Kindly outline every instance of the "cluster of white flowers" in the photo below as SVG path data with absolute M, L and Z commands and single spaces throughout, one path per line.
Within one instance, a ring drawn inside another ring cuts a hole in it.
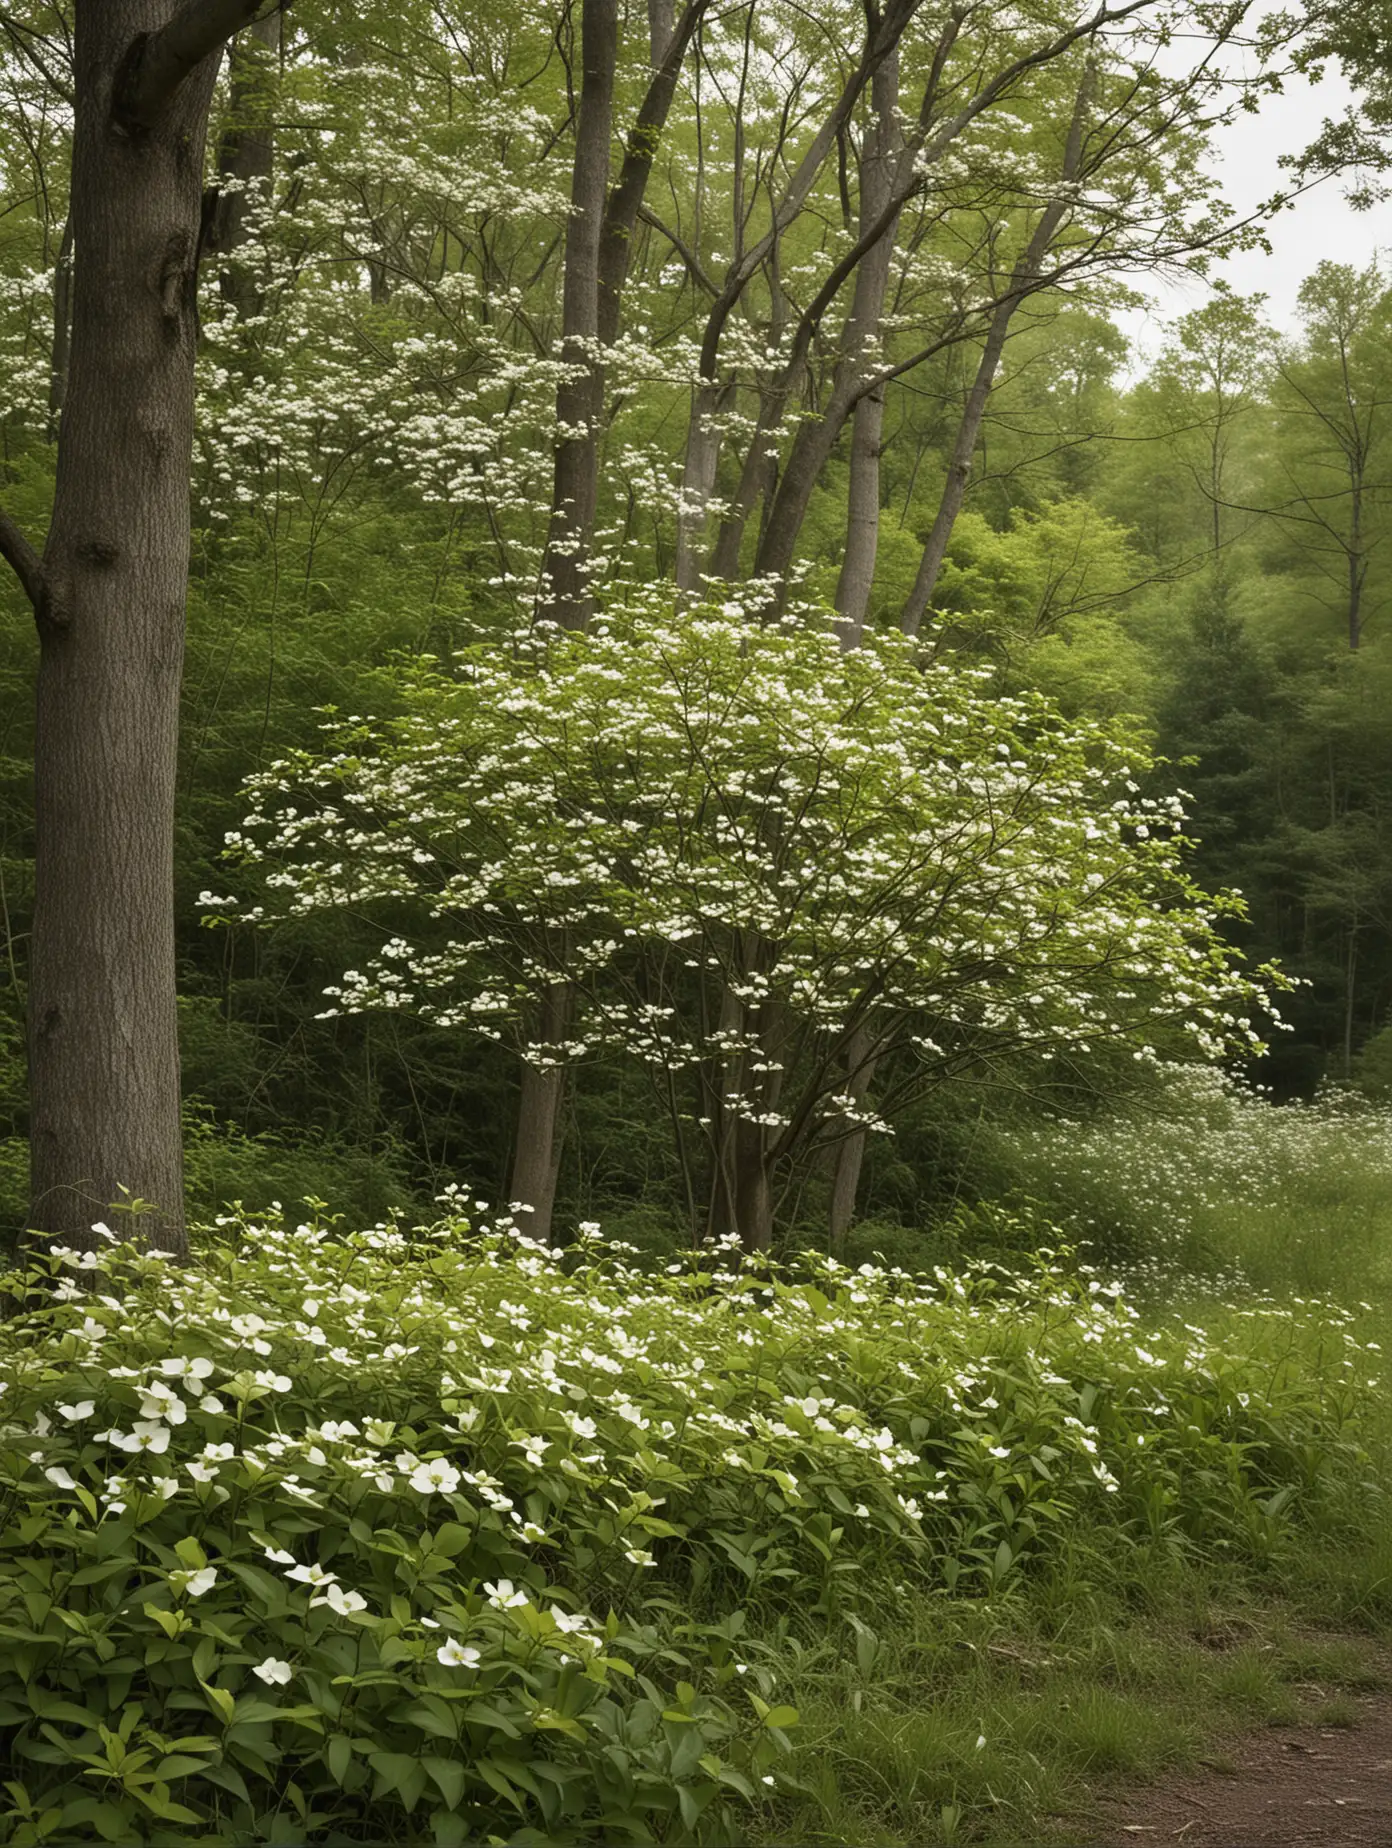
M 1146 756 L 1123 731 L 1062 719 L 1041 697 L 995 698 L 972 674 L 922 662 L 901 638 L 877 637 L 849 656 L 812 612 L 773 626 L 731 606 L 676 614 L 660 595 L 636 593 L 590 635 L 530 644 L 509 661 L 492 648 L 468 651 L 449 674 L 430 666 L 413 680 L 405 716 L 379 726 L 334 720 L 323 753 L 289 757 L 250 780 L 253 806 L 228 852 L 263 882 L 251 919 L 390 900 L 395 929 L 377 955 L 329 988 L 330 1012 L 398 1008 L 503 1042 L 537 1067 L 569 1063 L 598 1048 L 625 1052 L 679 1091 L 690 1130 L 719 1151 L 737 1123 L 759 1129 L 769 1164 L 799 1159 L 825 1135 L 889 1127 L 860 1081 L 873 1061 L 926 1085 L 1003 1055 L 1078 1056 L 1119 1040 L 1145 1060 L 1185 1047 L 1204 1059 L 1256 1046 L 1259 990 L 1237 972 L 1215 926 L 1235 901 L 1206 899 L 1184 877 L 1179 799 L 1142 793 Z M 571 999 L 562 1034 L 544 1035 L 538 1021 L 559 984 Z
M 535 1591 L 534 1548 L 581 1549 L 599 1583 L 657 1566 L 664 1538 L 732 1541 L 751 1521 L 852 1517 L 931 1571 L 969 1550 L 987 1491 L 1008 1486 L 1019 1550 L 1048 1510 L 1077 1510 L 1079 1496 L 1151 1495 L 1192 1430 L 1223 1431 L 1239 1457 L 1251 1419 L 1274 1417 L 1256 1362 L 1253 1412 L 1231 1353 L 1216 1370 L 1211 1336 L 1197 1326 L 1145 1326 L 1114 1284 L 1084 1273 L 1082 1286 L 1046 1266 L 1019 1280 L 989 1267 L 929 1278 L 811 1259 L 813 1281 L 780 1280 L 717 1255 L 653 1280 L 608 1259 L 568 1275 L 568 1257 L 505 1229 L 484 1239 L 456 1220 L 408 1238 L 394 1226 L 345 1237 L 321 1226 L 246 1225 L 202 1274 L 128 1256 L 122 1294 L 105 1287 L 45 1312 L 61 1329 L 62 1363 L 23 1340 L 5 1344 L 0 1467 L 15 1487 L 61 1496 L 88 1520 L 227 1517 L 252 1488 L 257 1506 L 307 1507 L 339 1527 L 376 1495 L 482 1536 L 509 1572 L 478 1582 L 472 1616 L 457 1597 L 416 1611 L 427 1630 L 448 1619 L 438 1662 L 468 1668 L 479 1622 L 506 1619 L 553 1648 L 596 1661 L 606 1646 L 602 1625 Z M 373 1602 L 330 1565 L 257 1528 L 247 1543 L 334 1621 L 375 1624 Z M 1302 1387 L 1300 1418 L 1330 1418 L 1326 1383 L 1344 1393 L 1368 1368 L 1345 1315 L 1317 1312 L 1323 1357 Z M 182 1552 L 167 1580 L 177 1599 L 201 1599 L 217 1588 L 225 1562 Z M 89 1432 L 94 1416 L 155 1403 L 159 1441 L 130 1445 L 119 1427 Z M 1235 1323 L 1251 1350 L 1290 1339 L 1284 1315 L 1249 1304 Z M 304 1338 L 306 1302 L 330 1325 L 341 1363 Z M 249 1340 L 267 1344 L 281 1372 L 244 1365 Z M 400 1448 L 403 1413 L 417 1406 L 412 1448 Z M 195 1388 L 176 1412 L 171 1377 Z M 178 1353 L 160 1349 L 169 1328 L 179 1329 Z

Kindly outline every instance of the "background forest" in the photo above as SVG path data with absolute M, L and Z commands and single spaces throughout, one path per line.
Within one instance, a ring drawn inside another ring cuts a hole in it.
M 1202 61 L 1155 60 L 1156 20 L 1000 19 L 977 7 L 914 26 L 868 82 L 863 64 L 881 16 L 666 9 L 660 0 L 618 33 L 610 110 L 629 155 L 614 169 L 597 365 L 575 389 L 603 391 L 590 583 L 754 581 L 789 568 L 802 596 L 835 604 L 843 626 L 916 628 L 937 660 L 987 668 L 996 693 L 1039 688 L 1078 718 L 1134 715 L 1163 761 L 1154 789 L 1187 788 L 1199 880 L 1243 891 L 1250 915 L 1226 926 L 1243 951 L 1301 978 L 1260 1079 L 1291 1099 L 1333 1077 L 1375 1089 L 1392 1080 L 1387 613 L 1388 295 L 1375 259 L 1320 266 L 1303 287 L 1299 333 L 1278 337 L 1254 299 L 1216 290 L 1139 369 L 1113 317 L 1138 284 L 1238 240 L 1200 164 L 1203 124 L 1234 99 Z M 398 1010 L 324 1019 L 323 990 L 381 938 L 361 909 L 210 931 L 202 897 L 232 890 L 222 844 L 247 811 L 243 780 L 317 737 L 326 714 L 399 712 L 416 663 L 513 630 L 534 596 L 546 553 L 563 306 L 559 297 L 580 80 L 578 13 L 411 5 L 338 11 L 309 4 L 268 16 L 236 40 L 217 95 L 216 164 L 205 199 L 199 411 L 177 876 L 183 1058 L 195 1204 L 322 1193 L 362 1211 L 425 1203 L 449 1182 L 506 1194 L 520 1076 L 504 1050 Z M 5 16 L 0 192 L 0 468 L 15 516 L 41 528 L 64 390 L 72 244 L 65 227 L 67 21 L 39 4 Z M 4 751 L 0 895 L 5 913 L 2 1212 L 15 1225 L 24 1212 L 23 1002 L 29 878 L 32 627 L 14 584 L 0 584 Z M 558 1195 L 566 1215 L 680 1221 L 679 1183 L 642 1075 L 601 1056 L 568 1088 Z M 871 1150 L 860 1213 L 910 1222 L 965 1187 L 962 1124 L 1038 1107 L 1038 1088 L 1000 1059 Z M 1059 1077 L 1077 1107 L 1122 1083 L 1119 1065 L 1079 1062 Z M 865 258 L 876 211 L 893 229 Z
M 1389 1691 L 1392 1271 L 1392 279 L 1365 250 L 1311 269 L 1294 330 L 1215 280 L 1222 258 L 1260 244 L 1211 176 L 1210 137 L 1293 74 L 1337 56 L 1362 99 L 1270 188 L 1355 163 L 1370 195 L 1388 155 L 1385 8 L 1248 17 L 1242 4 L 715 0 L 294 0 L 0 0 L 0 557 L 0 1170 L 0 1757 L 0 1843 L 266 1844 L 941 1843 L 1097 1838 L 1101 1780 L 1140 1782 L 1273 1718 L 1348 1727 Z M 1198 302 L 1145 354 L 1122 331 L 1145 292 L 1168 280 Z

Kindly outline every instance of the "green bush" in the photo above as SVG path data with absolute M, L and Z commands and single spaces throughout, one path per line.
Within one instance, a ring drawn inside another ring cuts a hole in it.
M 774 1684 L 775 1640 L 791 1616 L 840 1628 L 897 1586 L 947 1598 L 999 1594 L 1089 1533 L 1172 1552 L 1266 1560 L 1301 1516 L 1360 1478 L 1363 1357 L 1339 1311 L 1248 1306 L 1214 1328 L 1143 1329 L 1114 1287 L 1038 1263 L 1018 1277 L 987 1263 L 923 1278 L 807 1257 L 787 1271 L 707 1253 L 643 1277 L 584 1240 L 566 1253 L 453 1220 L 418 1232 L 223 1222 L 188 1270 L 113 1242 L 7 1282 L 25 1307 L 0 1329 L 0 1774 L 12 1798 L 0 1841 L 245 1842 L 741 1840 L 791 1782 L 786 1757 L 797 1716 Z

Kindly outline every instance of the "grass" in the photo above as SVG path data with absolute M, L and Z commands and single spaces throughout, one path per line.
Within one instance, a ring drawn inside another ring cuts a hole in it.
M 802 1802 L 785 1806 L 765 1840 L 882 1848 L 906 1844 L 1085 1842 L 1094 1830 L 1099 1793 L 1141 1785 L 1179 1767 L 1224 1770 L 1229 1743 L 1254 1729 L 1306 1719 L 1327 1727 L 1356 1724 L 1359 1697 L 1389 1687 L 1389 1663 L 1380 1642 L 1392 1620 L 1392 1601 L 1378 1561 L 1371 1553 L 1326 1581 L 1305 1562 L 1272 1582 L 1137 1557 L 1132 1574 L 1106 1594 L 1085 1578 L 1049 1581 L 992 1604 L 944 1609 L 940 1601 L 907 1599 L 870 1650 L 788 1643 L 788 1696 L 802 1711 L 798 1759 L 808 1787 Z M 1347 1630 L 1349 1594 L 1360 1569 L 1364 1629 Z
M 1386 1532 L 1385 1487 L 1392 1482 L 1392 1395 L 1382 1390 L 1364 1433 L 1366 1465 L 1345 1483 L 1330 1532 L 1295 1536 L 1262 1565 L 1179 1559 L 1156 1551 L 1076 1550 L 1047 1574 L 976 1606 L 907 1599 L 886 1612 L 873 1651 L 790 1645 L 789 1696 L 804 1714 L 798 1761 L 813 1768 L 806 1797 L 767 1839 L 874 1848 L 913 1844 L 1087 1842 L 1098 1830 L 1100 1793 L 1137 1787 L 1178 1769 L 1232 1770 L 1232 1742 L 1255 1729 L 1302 1719 L 1330 1729 L 1357 1725 L 1360 1698 L 1392 1686 L 1392 1540 Z M 996 1155 L 1003 1194 L 1120 1264 L 1156 1321 L 1213 1323 L 1232 1303 L 1334 1301 L 1354 1311 L 1359 1341 L 1392 1348 L 1392 1113 L 1334 1097 L 1308 1109 L 1279 1109 L 1223 1083 L 1180 1075 L 1148 1113 L 1027 1132 Z

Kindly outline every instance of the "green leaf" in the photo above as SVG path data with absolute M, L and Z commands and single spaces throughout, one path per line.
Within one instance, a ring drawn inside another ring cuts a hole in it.
M 200 1679 L 200 1684 L 226 1725 L 230 1725 L 235 1715 L 236 1703 L 234 1696 L 227 1690 L 215 1687 Z
M 521 1814 L 525 1814 L 525 1805 L 517 1790 L 503 1771 L 488 1758 L 484 1757 L 475 1761 L 471 1769 L 498 1795 L 513 1806 Z
M 447 1806 L 451 1809 L 457 1809 L 463 1800 L 466 1786 L 466 1774 L 464 1765 L 459 1761 L 431 1755 L 422 1758 L 420 1762 L 439 1790 Z
M 145 1613 L 159 1626 L 171 1640 L 177 1637 L 183 1627 L 183 1620 L 179 1614 L 148 1603 L 143 1606 Z
M 183 1566 L 192 1570 L 202 1570 L 207 1564 L 207 1556 L 202 1546 L 195 1536 L 185 1536 L 175 1543 L 174 1551 Z
M 438 1809 L 432 1812 L 431 1819 L 436 1848 L 465 1848 L 470 1832 L 463 1818 L 447 1810 Z
M 452 1559 L 464 1552 L 473 1541 L 474 1530 L 457 1522 L 450 1521 L 443 1524 L 431 1537 L 430 1543 L 433 1551 Z
M 331 1775 L 338 1784 L 342 1785 L 353 1758 L 352 1742 L 346 1734 L 336 1733 L 329 1737 L 324 1755 Z
M 170 1781 L 187 1776 L 193 1773 L 201 1773 L 204 1768 L 204 1760 L 185 1754 L 175 1753 L 167 1756 L 155 1766 L 153 1776 L 164 1781 Z

